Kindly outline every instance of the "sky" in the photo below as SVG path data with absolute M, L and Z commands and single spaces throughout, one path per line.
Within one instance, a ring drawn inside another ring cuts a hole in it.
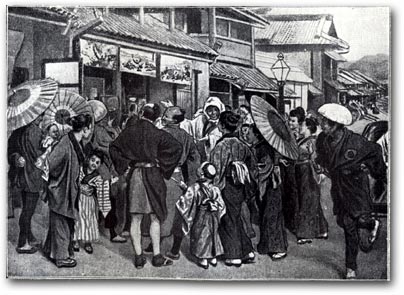
M 350 44 L 350 51 L 343 56 L 349 61 L 355 61 L 366 55 L 374 55 L 380 53 L 389 54 L 390 50 L 390 23 L 389 16 L 390 12 L 388 7 L 326 7 L 322 8 L 304 7 L 298 8 L 273 8 L 271 13 L 294 14 L 329 14 L 333 15 L 335 28 L 339 37 Z

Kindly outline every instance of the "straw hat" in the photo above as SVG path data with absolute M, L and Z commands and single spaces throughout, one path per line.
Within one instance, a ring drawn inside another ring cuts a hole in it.
M 318 110 L 318 113 L 324 117 L 330 120 L 343 125 L 351 125 L 353 120 L 351 112 L 345 107 L 339 104 L 333 103 L 328 103 L 330 104 L 325 104 L 321 106 Z

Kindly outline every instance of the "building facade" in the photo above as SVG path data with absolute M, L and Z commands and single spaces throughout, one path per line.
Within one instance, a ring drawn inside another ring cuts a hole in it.
M 308 92 L 307 110 L 316 109 L 321 105 L 328 102 L 338 102 L 340 90 L 336 87 L 338 70 L 338 63 L 346 60 L 340 55 L 349 51 L 349 45 L 344 41 L 339 39 L 331 15 L 271 15 L 270 12 L 263 15 L 270 23 L 263 29 L 257 29 L 255 45 L 257 51 L 263 52 L 274 53 L 282 52 L 285 57 L 285 61 L 298 66 L 313 81 Z M 334 92 L 329 88 L 333 88 Z

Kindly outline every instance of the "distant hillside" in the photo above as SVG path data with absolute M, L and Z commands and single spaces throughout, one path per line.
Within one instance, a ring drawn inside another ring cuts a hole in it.
M 384 54 L 379 54 L 375 55 L 369 55 L 362 58 L 354 62 L 348 62 L 343 65 L 343 68 L 350 70 L 358 70 L 371 77 L 378 80 L 388 80 L 389 70 L 389 59 L 388 55 Z

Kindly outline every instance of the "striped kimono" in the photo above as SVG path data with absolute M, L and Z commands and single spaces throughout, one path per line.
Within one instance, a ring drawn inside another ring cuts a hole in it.
M 78 201 L 78 217 L 75 222 L 74 238 L 73 239 L 77 241 L 80 240 L 88 242 L 93 241 L 97 241 L 99 238 L 98 217 L 97 219 L 99 207 L 98 209 L 97 193 L 102 189 L 104 184 L 102 179 L 98 172 L 94 172 L 90 174 L 85 174 L 83 168 L 81 168 L 80 173 L 79 179 L 80 183 L 80 193 Z

